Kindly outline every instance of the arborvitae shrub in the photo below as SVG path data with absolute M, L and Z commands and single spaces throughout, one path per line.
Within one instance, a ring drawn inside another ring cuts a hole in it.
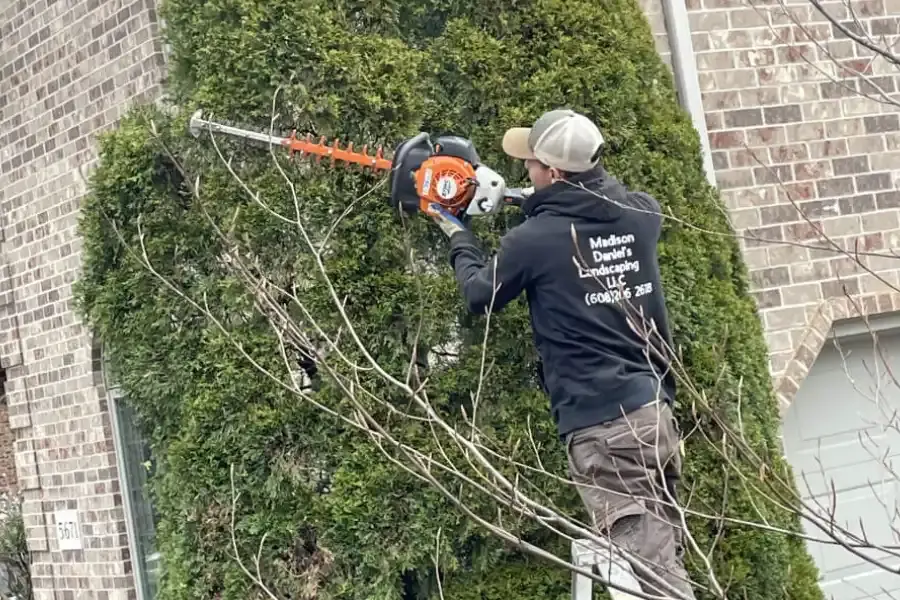
M 567 598 L 570 574 L 512 550 L 469 521 L 439 493 L 393 464 L 365 435 L 286 392 L 248 362 L 244 352 L 277 376 L 285 371 L 276 339 L 240 284 L 219 262 L 225 248 L 206 218 L 210 218 L 254 252 L 265 275 L 282 284 L 301 282 L 303 302 L 325 327 L 334 332 L 339 317 L 299 232 L 251 202 L 219 161 L 208 140 L 198 141 L 186 134 L 187 115 L 198 107 L 217 118 L 267 132 L 274 104 L 277 132 L 302 131 L 390 148 L 420 130 L 473 138 L 484 161 L 519 183 L 525 172 L 499 152 L 504 128 L 530 122 L 546 109 L 566 105 L 595 117 L 608 139 L 608 168 L 625 183 L 656 195 L 668 215 L 659 249 L 676 343 L 692 378 L 720 413 L 733 420 L 740 392 L 744 427 L 756 450 L 779 462 L 778 417 L 766 365 L 766 348 L 740 256 L 718 199 L 703 177 L 699 144 L 689 119 L 677 106 L 671 77 L 656 52 L 646 21 L 634 0 L 399 1 L 167 0 L 161 6 L 172 53 L 170 89 L 179 116 L 137 109 L 101 141 L 102 156 L 82 218 L 85 267 L 77 288 L 82 311 L 105 345 L 117 377 L 139 414 L 159 462 L 152 492 L 162 519 L 157 542 L 164 557 L 163 598 L 251 598 L 252 585 L 234 561 L 231 550 L 232 464 L 237 498 L 236 535 L 246 562 L 255 554 L 264 533 L 263 575 L 277 593 L 290 598 L 437 598 L 432 557 L 439 528 L 444 594 L 453 599 Z M 388 372 L 405 374 L 415 337 L 424 349 L 461 337 L 458 363 L 430 373 L 429 393 L 443 416 L 456 421 L 477 386 L 485 319 L 465 314 L 446 260 L 446 241 L 424 218 L 402 221 L 388 208 L 385 189 L 364 196 L 377 178 L 328 167 L 285 165 L 297 188 L 303 222 L 317 240 L 351 201 L 355 208 L 335 227 L 322 260 L 361 338 Z M 519 301 L 492 319 L 487 361 L 493 366 L 480 395 L 479 426 L 519 460 L 533 462 L 520 444 L 530 428 L 545 468 L 564 476 L 565 457 L 537 383 L 527 308 Z M 814 568 L 799 541 L 727 523 L 712 559 L 731 596 L 751 600 L 818 599 Z M 218 137 L 235 170 L 276 209 L 293 216 L 294 202 L 266 150 Z M 714 514 L 722 505 L 723 462 L 698 434 L 687 441 L 686 481 L 693 489 L 692 509 Z M 228 336 L 137 262 L 118 236 L 191 297 L 207 304 L 228 331 Z M 544 477 L 540 489 L 572 515 L 582 516 L 574 490 Z M 488 248 L 518 219 L 514 211 L 474 224 Z M 730 476 L 728 515 L 758 521 L 742 486 Z M 567 545 L 526 520 L 517 529 L 526 538 L 566 557 Z M 406 441 L 437 452 L 427 427 L 393 421 L 394 431 Z M 719 534 L 719 523 L 692 518 L 692 532 L 703 549 Z M 336 387 L 324 380 L 316 398 L 337 409 L 348 408 Z M 795 529 L 795 519 L 757 500 L 772 524 Z M 480 514 L 491 516 L 495 507 L 484 497 L 467 496 Z M 686 431 L 694 423 L 683 391 L 678 410 Z M 186 171 L 184 175 L 151 133 L 153 128 Z M 409 268 L 409 248 L 431 270 Z M 200 198 L 192 198 L 187 184 L 200 174 Z M 381 384 L 384 397 L 405 404 L 403 396 Z M 703 425 L 714 440 L 722 437 L 706 419 Z M 377 376 L 363 372 L 362 381 L 377 387 Z

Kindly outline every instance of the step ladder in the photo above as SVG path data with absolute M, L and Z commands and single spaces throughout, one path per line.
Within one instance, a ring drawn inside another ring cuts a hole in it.
M 571 543 L 571 562 L 576 566 L 586 568 L 598 567 L 599 571 L 609 580 L 628 588 L 639 590 L 639 584 L 629 564 L 620 558 L 611 564 L 609 550 L 601 547 L 589 540 L 577 539 Z M 573 570 L 572 577 L 572 600 L 593 600 L 593 579 Z M 609 589 L 610 595 L 613 600 L 639 600 L 635 596 L 616 589 Z

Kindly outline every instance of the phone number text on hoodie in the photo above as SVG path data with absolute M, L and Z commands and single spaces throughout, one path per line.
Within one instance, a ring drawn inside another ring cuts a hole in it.
M 633 292 L 631 288 L 620 288 L 599 292 L 589 292 L 584 295 L 585 302 L 587 306 L 615 303 L 643 296 L 652 293 L 653 289 L 652 282 L 638 284 Z

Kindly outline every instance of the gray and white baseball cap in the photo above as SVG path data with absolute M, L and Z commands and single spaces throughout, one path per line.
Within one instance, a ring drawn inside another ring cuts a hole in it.
M 587 117 L 569 109 L 557 109 L 546 112 L 530 127 L 517 127 L 508 130 L 503 137 L 502 148 L 507 155 L 521 160 L 536 159 L 548 166 L 569 172 L 576 173 L 587 171 L 598 164 L 600 157 L 600 149 L 604 143 L 604 139 L 598 127 Z

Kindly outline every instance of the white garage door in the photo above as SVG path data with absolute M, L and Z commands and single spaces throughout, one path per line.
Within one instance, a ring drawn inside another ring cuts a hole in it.
M 833 340 L 828 340 L 787 413 L 783 425 L 785 452 L 794 470 L 799 491 L 809 504 L 820 503 L 819 513 L 826 515 L 834 509 L 835 520 L 839 525 L 881 546 L 893 546 L 900 555 L 900 513 L 897 502 L 900 485 L 900 393 L 900 373 L 900 334 L 881 332 L 876 351 L 870 334 L 840 339 L 837 348 Z M 837 600 L 886 600 L 900 597 L 900 575 L 891 573 L 839 546 L 809 542 L 808 547 L 820 570 L 822 588 L 826 598 Z M 900 564 L 900 558 L 870 549 L 862 551 L 896 569 Z M 806 534 L 822 538 L 828 537 L 811 524 L 805 523 Z

